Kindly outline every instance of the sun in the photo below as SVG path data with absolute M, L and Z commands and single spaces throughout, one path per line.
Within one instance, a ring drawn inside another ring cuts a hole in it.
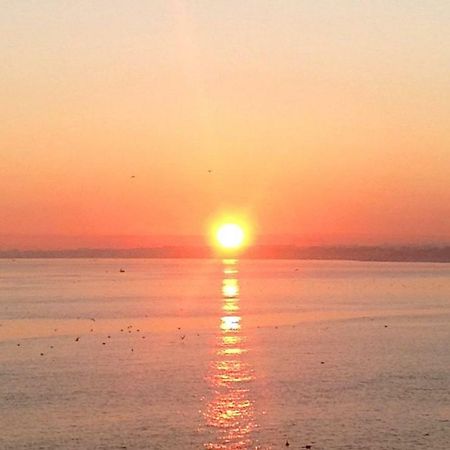
M 239 225 L 235 223 L 227 223 L 222 225 L 217 229 L 216 238 L 218 243 L 222 248 L 227 249 L 238 249 L 243 246 L 245 238 L 245 233 L 243 228 Z

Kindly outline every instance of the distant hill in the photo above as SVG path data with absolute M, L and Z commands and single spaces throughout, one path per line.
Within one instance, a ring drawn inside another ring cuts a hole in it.
M 450 262 L 450 246 L 385 246 L 311 246 L 307 247 L 287 246 L 273 246 L 255 246 L 247 249 L 237 254 L 228 254 L 220 253 L 213 249 L 205 246 L 170 246 L 146 248 L 116 249 L 93 249 L 84 248 L 69 250 L 8 250 L 0 251 L 0 258 L 133 258 L 175 258 L 179 259 L 186 258 L 214 258 L 237 257 L 244 259 L 287 259 L 310 260 L 336 260 L 414 262 Z

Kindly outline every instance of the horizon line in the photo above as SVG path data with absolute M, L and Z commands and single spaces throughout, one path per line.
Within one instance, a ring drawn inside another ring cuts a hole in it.
M 204 245 L 143 247 L 129 248 L 92 248 L 33 250 L 20 250 L 16 249 L 0 250 L 0 259 L 31 259 L 35 258 L 50 259 L 67 259 L 71 258 L 84 259 L 95 258 L 104 259 L 108 258 L 117 259 L 121 258 L 126 259 L 216 259 L 232 258 L 245 259 L 262 259 L 321 260 L 375 261 L 384 262 L 431 262 L 450 263 L 450 245 L 446 245 L 407 245 L 387 246 L 365 245 L 319 245 L 309 246 L 287 245 L 258 245 L 232 252 L 220 250 L 213 247 Z

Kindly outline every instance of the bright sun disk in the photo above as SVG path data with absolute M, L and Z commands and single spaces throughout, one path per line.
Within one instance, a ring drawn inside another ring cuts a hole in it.
M 223 225 L 219 227 L 216 237 L 218 242 L 223 248 L 228 249 L 236 249 L 242 246 L 244 241 L 245 236 L 242 227 L 236 224 L 232 223 L 228 223 Z

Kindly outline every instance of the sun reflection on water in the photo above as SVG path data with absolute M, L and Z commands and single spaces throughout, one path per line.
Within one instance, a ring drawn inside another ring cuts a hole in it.
M 239 293 L 239 288 L 238 284 L 237 279 L 231 278 L 233 279 L 227 278 L 223 280 L 222 293 L 224 298 L 227 299 L 233 299 L 237 297 Z
M 222 285 L 222 310 L 224 315 L 220 319 L 219 332 L 216 343 L 215 358 L 211 363 L 206 379 L 211 391 L 212 397 L 204 412 L 205 423 L 215 432 L 215 437 L 205 444 L 206 449 L 244 449 L 254 447 L 251 433 L 256 428 L 254 403 L 251 397 L 251 384 L 254 379 L 254 373 L 251 367 L 244 357 L 248 351 L 246 347 L 246 337 L 242 333 L 241 317 L 238 313 L 240 309 L 239 304 L 239 285 L 237 277 L 237 265 L 235 260 L 224 260 L 224 277 Z

